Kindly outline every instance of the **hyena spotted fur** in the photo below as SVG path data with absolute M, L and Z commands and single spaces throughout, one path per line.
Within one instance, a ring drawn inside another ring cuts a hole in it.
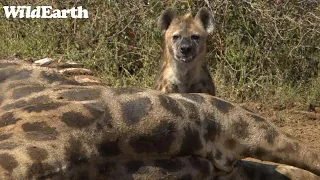
M 320 159 L 319 154 L 312 151 L 308 146 L 279 130 L 276 126 L 265 119 L 244 109 L 239 106 L 207 94 L 167 94 L 152 90 L 112 88 L 105 87 L 100 85 L 88 85 L 78 82 L 59 74 L 55 69 L 33 66 L 23 61 L 17 60 L 0 60 L 0 179 L 88 179 L 92 180 L 101 179 L 174 179 L 191 179 L 248 180 L 271 179 L 283 180 L 292 179 L 319 179 L 320 171 Z M 271 165 L 243 160 L 244 157 L 250 157 L 289 165 Z
M 208 36 L 214 29 L 213 17 L 209 11 L 205 8 L 201 8 L 193 19 L 190 13 L 180 16 L 176 16 L 173 9 L 168 9 L 162 13 L 158 20 L 158 26 L 164 36 L 164 44 L 162 58 L 160 61 L 160 65 L 158 74 L 156 78 L 155 89 L 165 93 L 206 93 L 211 95 L 215 95 L 215 87 L 213 81 L 206 65 L 206 54 L 207 50 L 206 45 L 206 41 Z

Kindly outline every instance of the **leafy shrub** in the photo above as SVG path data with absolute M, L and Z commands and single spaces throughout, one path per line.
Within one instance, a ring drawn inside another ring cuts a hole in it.
M 215 15 L 216 27 L 215 33 L 208 38 L 208 64 L 216 83 L 218 95 L 235 101 L 284 98 L 292 92 L 305 97 L 309 101 L 320 102 L 319 78 L 320 58 L 320 3 L 314 0 L 300 1 L 281 0 L 265 1 L 244 0 L 246 1 L 226 0 L 205 1 L 195 0 L 178 1 L 172 0 L 164 1 L 148 0 L 134 1 L 98 0 L 94 1 L 84 0 L 58 0 L 54 1 L 44 0 L 40 2 L 32 0 L 3 0 L 0 4 L 0 39 L 0 58 L 14 55 L 23 58 L 32 57 L 36 58 L 53 57 L 57 59 L 77 61 L 85 64 L 88 68 L 95 69 L 98 75 L 111 85 L 119 87 L 128 86 L 151 87 L 155 76 L 162 47 L 162 37 L 156 26 L 156 19 L 161 11 L 169 7 L 174 7 L 181 14 L 190 11 L 194 13 L 201 7 L 207 7 Z M 89 11 L 89 19 L 5 19 L 3 9 L 4 5 L 49 5 L 59 9 L 70 8 L 74 6 L 82 6 Z

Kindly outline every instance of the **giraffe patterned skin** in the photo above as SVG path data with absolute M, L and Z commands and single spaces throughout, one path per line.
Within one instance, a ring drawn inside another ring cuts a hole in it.
M 306 145 L 281 131 L 271 123 L 259 116 L 243 109 L 239 106 L 206 94 L 164 94 L 157 91 L 144 89 L 110 88 L 99 85 L 87 85 L 67 78 L 61 75 L 54 69 L 33 66 L 21 60 L 0 60 L 0 179 L 218 179 L 222 180 L 233 179 L 243 180 L 268 178 L 279 179 L 319 179 L 320 165 L 319 154 L 311 151 Z M 269 165 L 242 160 L 238 161 L 246 156 L 290 165 Z

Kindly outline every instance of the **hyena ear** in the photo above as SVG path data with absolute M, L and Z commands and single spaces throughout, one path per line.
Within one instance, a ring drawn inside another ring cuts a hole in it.
M 209 34 L 213 32 L 214 28 L 214 21 L 213 16 L 207 8 L 201 8 L 197 13 L 195 17 L 195 20 L 199 22 L 200 22 L 200 23 L 207 32 Z
M 159 29 L 160 30 L 164 33 L 168 28 L 170 25 L 172 21 L 175 16 L 175 13 L 173 9 L 171 8 L 166 9 L 168 10 L 163 11 L 161 15 L 160 15 L 158 20 L 157 25 Z

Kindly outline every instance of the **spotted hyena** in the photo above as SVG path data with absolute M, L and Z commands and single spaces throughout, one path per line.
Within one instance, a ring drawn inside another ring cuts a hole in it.
M 208 36 L 214 30 L 213 16 L 206 8 L 202 8 L 197 13 L 195 17 L 194 17 L 189 13 L 182 16 L 175 16 L 173 9 L 168 9 L 161 14 L 158 21 L 158 27 L 164 35 L 164 48 L 159 71 L 156 80 L 155 89 L 168 93 L 207 93 L 215 96 L 215 87 L 207 67 L 206 64 L 206 40 Z

